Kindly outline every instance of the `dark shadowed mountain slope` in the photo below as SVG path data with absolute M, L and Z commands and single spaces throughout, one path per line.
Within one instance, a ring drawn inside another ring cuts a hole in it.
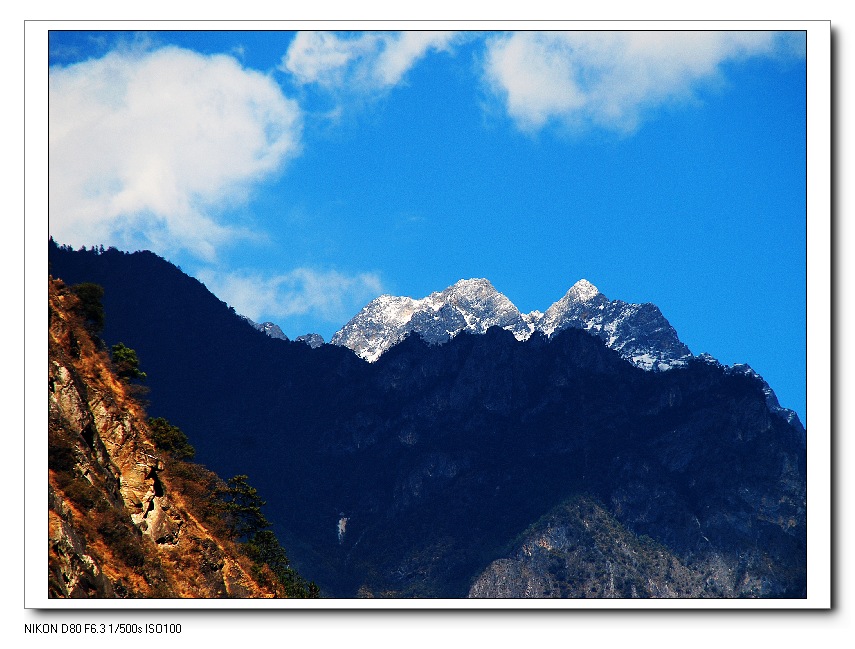
M 799 431 L 768 409 L 761 379 L 694 358 L 668 372 L 647 372 L 632 365 L 598 338 L 575 327 L 518 341 L 512 332 L 494 326 L 475 336 L 463 332 L 438 347 L 411 335 L 369 364 L 342 347 L 275 340 L 256 330 L 198 283 L 152 253 L 76 252 L 52 248 L 52 272 L 70 282 L 91 281 L 104 285 L 108 342 L 122 341 L 136 349 L 150 379 L 151 414 L 166 416 L 188 434 L 201 460 L 222 475 L 247 473 L 269 504 L 269 513 L 297 569 L 317 582 L 326 596 L 467 596 L 496 560 L 517 560 L 528 529 L 560 505 L 581 497 L 592 506 L 562 522 L 568 530 L 608 522 L 609 536 L 630 547 L 645 536 L 679 565 L 688 588 L 645 592 L 649 595 L 699 593 L 714 596 L 804 596 L 806 585 L 805 451 Z M 661 578 L 664 560 L 646 564 L 642 559 L 627 579 Z M 576 590 L 563 581 L 549 593 L 580 597 L 591 592 L 588 580 Z M 573 549 L 556 547 L 556 560 L 566 566 Z M 521 596 L 509 572 L 502 593 Z M 547 570 L 542 563 L 525 567 L 529 573 Z M 494 570 L 491 584 L 504 577 Z

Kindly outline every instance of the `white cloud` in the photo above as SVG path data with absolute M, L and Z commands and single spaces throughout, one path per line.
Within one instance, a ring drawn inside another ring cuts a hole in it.
M 394 33 L 360 33 L 356 35 L 322 32 L 301 32 L 296 35 L 283 58 L 280 69 L 290 73 L 302 84 L 316 84 L 329 90 L 346 89 L 359 92 L 373 92 L 388 89 L 398 84 L 409 70 L 430 50 L 448 51 L 455 36 L 454 32 L 429 32 L 409 31 Z
M 195 274 L 214 294 L 234 308 L 237 312 L 254 320 L 266 317 L 283 319 L 310 314 L 330 322 L 340 323 L 353 315 L 366 303 L 383 292 L 380 277 L 375 273 L 364 273 L 349 275 L 333 270 L 321 271 L 308 268 L 298 268 L 286 273 L 273 276 L 248 271 L 222 272 L 212 269 L 205 269 Z
M 49 166 L 50 232 L 59 242 L 74 245 L 111 244 L 126 248 L 151 247 L 163 252 L 186 249 L 203 258 L 213 258 L 218 245 L 246 233 L 216 222 L 217 209 L 241 200 L 253 185 L 278 170 L 285 159 L 298 153 L 301 116 L 298 104 L 284 96 L 276 83 L 261 73 L 243 69 L 233 57 L 223 55 L 205 56 L 173 46 L 149 52 L 114 51 L 104 57 L 50 70 L 49 86 Z
M 675 32 L 638 31 L 634 32 L 524 32 L 501 35 L 488 40 L 484 69 L 485 79 L 493 91 L 502 99 L 509 114 L 523 130 L 535 131 L 554 120 L 574 128 L 593 126 L 626 132 L 636 129 L 645 111 L 664 103 L 692 98 L 698 83 L 716 78 L 723 62 L 758 55 L 774 55 L 794 52 L 792 40 L 776 32 L 715 32 L 709 31 Z

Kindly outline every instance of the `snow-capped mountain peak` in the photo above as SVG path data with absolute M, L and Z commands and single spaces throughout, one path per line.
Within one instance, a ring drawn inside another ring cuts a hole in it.
M 509 299 L 497 291 L 486 278 L 460 279 L 445 289 L 419 299 L 386 295 L 380 296 L 368 304 L 332 338 L 331 343 L 348 347 L 366 360 L 372 362 L 411 332 L 416 332 L 430 344 L 439 344 L 464 331 L 481 334 L 494 325 L 510 330 L 520 340 L 526 339 L 533 330 Z
M 598 337 L 635 365 L 650 370 L 665 370 L 684 363 L 691 353 L 658 309 L 653 304 L 628 304 L 618 300 L 610 301 L 587 279 L 579 280 L 543 314 L 539 310 L 523 315 L 515 305 L 485 278 L 460 279 L 447 288 L 420 299 L 384 295 L 375 299 L 333 336 L 331 343 L 348 347 L 369 362 L 375 361 L 387 350 L 412 332 L 417 333 L 430 344 L 441 344 L 461 332 L 482 333 L 494 325 L 511 331 L 518 340 L 526 340 L 537 330 L 550 337 L 569 327 L 581 328 Z
M 565 297 L 572 299 L 580 303 L 588 302 L 600 294 L 598 289 L 586 279 L 579 279 L 568 291 Z
M 544 312 L 537 310 L 524 314 L 486 278 L 459 279 L 447 288 L 419 299 L 404 296 L 382 295 L 370 302 L 331 339 L 331 344 L 348 347 L 365 360 L 373 362 L 412 332 L 418 333 L 428 344 L 441 344 L 463 331 L 481 334 L 494 325 L 511 331 L 518 340 L 526 340 L 537 330 L 549 338 L 570 327 L 582 329 L 597 337 L 631 363 L 645 370 L 663 371 L 686 364 L 693 355 L 656 306 L 650 303 L 634 304 L 606 298 L 589 280 L 581 279 Z M 804 428 L 795 412 L 781 407 L 771 387 L 747 364 L 724 365 L 708 353 L 703 353 L 695 357 L 704 362 L 723 367 L 729 374 L 743 374 L 759 380 L 769 408 L 802 431 L 804 441 Z M 272 322 L 256 323 L 243 316 L 253 327 L 274 338 L 288 339 L 279 327 Z M 324 339 L 316 334 L 308 334 L 295 339 L 313 347 L 324 345 Z
M 550 306 L 536 325 L 537 329 L 550 337 L 569 327 L 580 328 L 602 339 L 605 343 L 635 365 L 647 370 L 663 371 L 684 364 L 692 355 L 688 347 L 679 340 L 676 332 L 657 307 L 650 303 L 639 304 L 627 303 L 620 300 L 610 300 L 587 280 L 581 280 L 570 288 L 562 298 Z
M 309 333 L 298 336 L 299 337 L 295 338 L 295 342 L 301 342 L 305 344 L 314 349 L 321 346 L 325 344 L 325 340 L 320 334 L 314 333 Z

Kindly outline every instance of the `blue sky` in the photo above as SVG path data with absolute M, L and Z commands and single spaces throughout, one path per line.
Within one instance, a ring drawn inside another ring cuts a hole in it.
M 383 292 L 420 298 L 462 278 L 486 277 L 523 311 L 544 310 L 583 277 L 612 299 L 656 303 L 694 353 L 708 352 L 725 363 L 746 362 L 766 378 L 785 407 L 794 408 L 805 422 L 806 65 L 803 33 L 739 32 L 305 33 L 221 31 L 217 32 L 52 32 L 50 39 L 50 232 L 60 243 L 154 250 L 202 281 L 219 297 L 256 321 L 273 320 L 291 337 L 315 330 L 327 339 L 365 304 Z

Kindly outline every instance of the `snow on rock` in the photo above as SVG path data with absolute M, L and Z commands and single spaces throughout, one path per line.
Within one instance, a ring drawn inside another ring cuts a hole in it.
M 537 330 L 550 337 L 569 327 L 580 328 L 600 338 L 630 362 L 647 370 L 662 371 L 685 364 L 691 353 L 658 309 L 653 304 L 628 304 L 618 300 L 610 301 L 588 280 L 582 279 L 575 283 L 564 296 L 543 313 L 537 310 L 523 315 L 508 298 L 496 290 L 487 279 L 462 279 L 444 290 L 420 299 L 384 295 L 375 299 L 333 336 L 331 343 L 348 347 L 368 362 L 374 362 L 387 350 L 414 331 L 430 344 L 441 344 L 461 332 L 482 333 L 494 325 L 512 332 L 518 340 L 526 340 Z
M 543 313 L 537 310 L 524 314 L 485 278 L 459 280 L 447 288 L 420 299 L 402 296 L 383 295 L 373 300 L 331 338 L 331 344 L 348 347 L 367 362 L 374 362 L 386 351 L 415 331 L 429 344 L 442 344 L 463 331 L 480 334 L 495 326 L 508 330 L 519 340 L 527 340 L 536 330 L 550 338 L 570 327 L 584 330 L 598 338 L 632 364 L 647 371 L 665 371 L 686 365 L 693 356 L 688 347 L 680 341 L 675 330 L 653 303 L 635 304 L 606 298 L 589 280 L 581 279 Z M 758 377 L 770 409 L 804 430 L 795 412 L 781 407 L 771 387 L 748 365 L 740 364 L 727 367 L 706 352 L 695 358 L 724 368 L 729 372 Z M 269 322 L 258 324 L 246 318 L 252 326 L 272 337 L 288 339 L 278 326 Z M 295 339 L 314 347 L 324 344 L 323 338 L 316 334 L 306 334 Z
M 664 371 L 685 364 L 692 352 L 680 341 L 678 335 L 654 304 L 633 304 L 607 298 L 589 281 L 582 279 L 572 286 L 562 298 L 549 307 L 536 324 L 536 328 L 549 337 L 569 327 L 582 329 L 602 339 L 608 347 L 616 350 L 627 360 L 637 366 L 650 371 Z
M 332 344 L 349 347 L 365 360 L 373 362 L 388 349 L 412 332 L 418 333 L 429 344 L 440 344 L 461 332 L 482 333 L 494 325 L 511 331 L 519 340 L 526 340 L 534 329 L 508 298 L 497 291 L 487 279 L 461 279 L 450 287 L 420 299 L 382 295 L 368 304 L 331 339 Z

